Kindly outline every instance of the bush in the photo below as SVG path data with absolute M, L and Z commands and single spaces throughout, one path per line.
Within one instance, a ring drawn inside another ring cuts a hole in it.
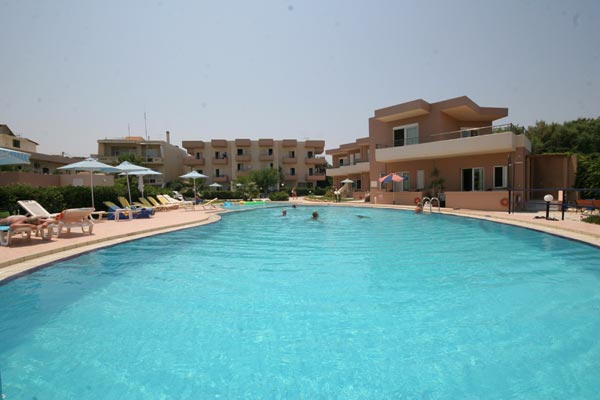
M 581 220 L 584 222 L 595 224 L 599 224 L 600 226 L 600 215 L 592 215 L 584 218 Z
M 273 201 L 288 201 L 289 199 L 289 195 L 288 193 L 284 191 L 279 191 L 281 192 L 274 192 L 269 195 L 269 199 Z
M 217 198 L 223 200 L 235 199 L 238 198 L 234 193 L 236 192 L 226 191 L 225 190 L 215 191 L 206 190 L 202 192 L 202 197 L 205 199 L 212 199 Z

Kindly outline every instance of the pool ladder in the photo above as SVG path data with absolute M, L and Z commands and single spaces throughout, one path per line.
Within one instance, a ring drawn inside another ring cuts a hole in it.
M 432 210 L 432 205 L 433 201 L 437 201 L 438 212 L 440 212 L 440 200 L 436 197 L 428 198 L 430 197 L 423 197 L 422 201 L 423 203 L 423 209 L 425 210 L 426 205 L 429 205 L 429 211 L 431 214 Z

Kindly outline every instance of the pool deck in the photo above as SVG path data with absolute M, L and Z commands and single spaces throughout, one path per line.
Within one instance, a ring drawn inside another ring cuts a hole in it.
M 50 242 L 33 236 L 31 240 L 15 237 L 10 247 L 0 246 L 0 283 L 31 270 L 52 262 L 103 247 L 158 234 L 218 222 L 220 218 L 219 213 L 226 210 L 174 210 L 163 212 L 157 212 L 152 218 L 121 221 L 100 221 L 95 224 L 92 235 L 81 233 L 80 229 L 73 229 L 71 233 L 59 238 L 53 237 Z M 566 213 L 564 222 L 560 220 L 561 216 L 559 212 L 550 212 L 550 217 L 559 221 L 546 220 L 544 212 L 533 213 L 525 212 L 510 214 L 503 212 L 447 209 L 442 207 L 439 213 L 486 220 L 524 227 L 584 242 L 600 247 L 600 225 L 581 222 L 581 215 L 573 212 Z M 313 202 L 299 198 L 291 202 L 304 206 L 345 206 L 412 210 L 411 206 L 374 205 L 362 202 L 351 202 L 335 203 Z M 430 212 L 426 208 L 425 217 Z M 438 213 L 435 206 L 433 212 Z

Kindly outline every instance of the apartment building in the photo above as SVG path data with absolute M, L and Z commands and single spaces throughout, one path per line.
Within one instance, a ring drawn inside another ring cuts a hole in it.
M 133 155 L 142 160 L 142 166 L 149 168 L 161 173 L 163 175 L 149 176 L 144 179 L 144 182 L 149 185 L 161 186 L 165 183 L 178 179 L 184 172 L 183 163 L 187 156 L 186 152 L 177 146 L 170 143 L 170 134 L 167 130 L 166 135 L 166 140 L 152 140 L 137 136 L 129 136 L 121 138 L 107 138 L 98 140 L 98 154 L 94 156 L 102 162 L 114 165 L 118 163 L 119 156 L 124 155 Z
M 0 147 L 6 148 L 23 152 L 30 154 L 30 164 L 13 166 L 10 171 L 3 172 L 0 176 L 0 184 L 4 185 L 13 184 L 27 184 L 35 186 L 63 186 L 72 184 L 73 180 L 82 178 L 77 176 L 61 176 L 56 168 L 76 162 L 81 161 L 84 157 L 66 157 L 63 155 L 52 155 L 37 152 L 38 143 L 30 139 L 16 135 L 6 124 L 0 124 Z
M 494 125 L 494 121 L 508 116 L 508 108 L 481 107 L 465 96 L 433 103 L 420 99 L 376 110 L 369 120 L 369 137 L 327 151 L 333 158 L 333 168 L 327 172 L 338 183 L 347 178 L 361 183 L 361 187 L 370 192 L 372 203 L 411 205 L 425 197 L 437 197 L 447 207 L 492 210 L 507 210 L 509 194 L 508 189 L 519 190 L 527 188 L 529 168 L 527 164 L 532 145 L 527 136 L 515 131 L 510 124 Z M 378 178 L 394 172 L 405 178 L 402 182 L 383 184 L 378 183 Z M 524 201 L 521 195 L 515 194 L 511 200 L 517 205 Z M 368 187 L 364 183 L 366 173 L 363 159 L 368 160 Z M 356 162 L 357 156 L 361 162 Z
M 338 148 L 326 150 L 326 154 L 332 156 L 332 162 L 333 168 L 327 169 L 326 173 L 333 178 L 333 187 L 340 188 L 345 185 L 340 181 L 348 179 L 353 181 L 352 187 L 354 195 L 358 198 L 363 198 L 365 193 L 369 191 L 370 173 L 370 164 L 369 160 L 370 148 L 370 141 L 369 137 L 356 139 L 355 143 L 341 144 Z
M 208 141 L 183 141 L 182 145 L 189 153 L 183 164 L 190 170 L 195 170 L 208 176 L 207 183 L 219 183 L 230 190 L 239 177 L 247 176 L 250 171 L 268 168 L 273 168 L 281 171 L 283 187 L 314 187 L 316 183 L 326 179 L 325 170 L 326 161 L 324 157 L 318 157 L 324 150 L 324 140 L 316 140 L 298 141 L 294 139 L 286 139 L 282 140 L 266 139 L 253 140 L 247 139 L 238 139 L 232 140 L 215 139 Z

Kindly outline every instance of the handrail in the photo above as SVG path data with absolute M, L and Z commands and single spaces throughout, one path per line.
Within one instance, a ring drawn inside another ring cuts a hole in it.
M 428 198 L 430 197 L 423 197 L 422 201 L 424 207 L 428 202 L 429 206 L 429 211 L 431 214 L 432 210 L 432 204 L 434 200 L 437 201 L 438 208 L 438 212 L 441 212 L 440 200 L 436 197 Z M 426 201 L 427 199 L 427 203 Z

